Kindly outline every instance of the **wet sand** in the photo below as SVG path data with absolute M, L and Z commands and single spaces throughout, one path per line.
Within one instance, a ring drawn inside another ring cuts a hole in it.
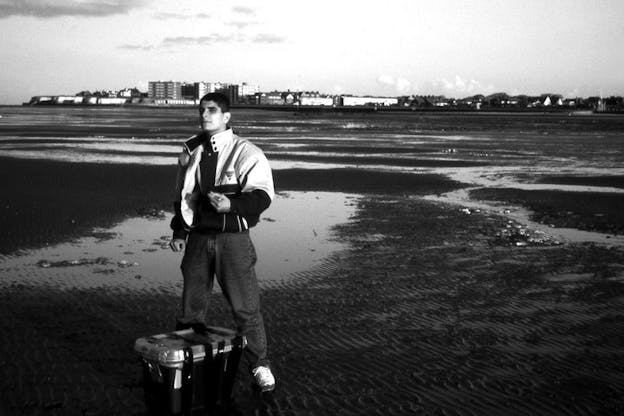
M 502 201 L 523 206 L 531 210 L 533 219 L 538 222 L 558 227 L 573 228 L 590 231 L 597 231 L 605 233 L 620 235 L 624 233 L 624 193 L 617 194 L 602 192 L 577 192 L 557 190 L 527 190 L 508 188 L 481 188 L 470 192 L 471 198 L 482 200 L 489 200 Z
M 5 196 L 0 212 L 0 254 L 7 254 L 22 248 L 46 246 L 63 240 L 88 234 L 93 227 L 108 227 L 129 216 L 160 216 L 166 210 L 172 210 L 173 191 L 176 172 L 176 166 L 120 164 L 72 163 L 58 161 L 18 159 L 0 156 L 0 174 L 5 179 L 2 184 L 2 191 Z M 313 190 L 370 194 L 383 191 L 394 193 L 418 189 L 422 192 L 445 192 L 457 186 L 455 182 L 436 175 L 414 175 L 407 173 L 386 173 L 347 168 L 310 170 L 292 169 L 274 171 L 276 191 L 301 190 Z
M 581 176 L 577 175 L 573 176 L 563 175 L 558 175 L 556 176 L 545 176 L 537 178 L 539 183 L 572 185 L 580 185 L 597 186 L 619 188 L 624 189 L 624 175 L 594 176 Z
M 249 378 L 242 373 L 236 390 L 239 414 L 293 415 L 445 414 L 482 415 L 624 414 L 621 396 L 624 386 L 624 247 L 592 244 L 542 244 L 519 246 L 507 231 L 508 219 L 493 212 L 465 212 L 458 206 L 420 199 L 420 195 L 442 193 L 465 186 L 436 175 L 375 174 L 361 170 L 303 171 L 276 171 L 276 182 L 281 191 L 305 189 L 362 193 L 354 220 L 335 228 L 336 238 L 351 244 L 349 249 L 331 254 L 324 262 L 288 281 L 262 282 L 262 301 L 278 388 L 273 395 L 259 397 L 249 386 Z M 172 327 L 179 303 L 179 287 L 151 286 L 132 291 L 121 288 L 63 288 L 25 281 L 4 285 L 0 291 L 0 328 L 4 334 L 0 355 L 4 376 L 0 381 L 0 410 L 10 415 L 144 415 L 140 368 L 131 347 L 138 336 L 164 332 Z M 69 165 L 50 162 L 4 162 L 1 169 L 18 183 L 6 193 L 18 196 L 4 212 L 2 230 L 9 230 L 18 219 L 16 229 L 30 235 L 49 222 L 41 239 L 8 233 L 1 247 L 13 257 L 14 249 L 61 241 L 82 233 L 92 225 L 107 226 L 126 216 L 158 214 L 169 197 L 167 167 L 126 166 L 116 178 L 117 165 Z M 130 177 L 146 191 L 148 199 L 124 202 L 119 193 Z M 213 306 L 216 325 L 232 326 L 226 304 L 218 295 Z M 63 217 L 67 200 L 81 206 L 84 217 L 68 226 Z M 47 186 L 51 200 L 27 203 Z M 93 190 L 83 194 L 79 185 L 95 184 Z

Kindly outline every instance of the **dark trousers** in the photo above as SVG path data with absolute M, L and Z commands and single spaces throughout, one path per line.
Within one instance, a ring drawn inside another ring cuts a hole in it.
M 184 281 L 183 296 L 183 314 L 178 320 L 178 325 L 211 324 L 207 315 L 215 276 L 231 308 L 234 320 L 238 331 L 247 338 L 248 345 L 245 351 L 245 356 L 252 369 L 260 365 L 268 365 L 266 335 L 262 316 L 260 310 L 258 283 L 254 268 L 257 260 L 256 253 L 248 231 L 237 233 L 208 233 L 190 232 L 181 266 Z

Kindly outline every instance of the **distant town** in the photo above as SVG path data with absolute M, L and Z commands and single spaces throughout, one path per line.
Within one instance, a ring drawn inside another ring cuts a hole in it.
M 536 96 L 524 95 L 509 95 L 503 92 L 487 95 L 479 94 L 462 98 L 447 98 L 443 96 L 423 95 L 409 95 L 392 97 L 325 94 L 317 91 L 281 91 L 261 92 L 259 85 L 247 83 L 233 84 L 213 82 L 149 81 L 147 93 L 135 88 L 127 88 L 117 91 L 82 91 L 73 95 L 46 95 L 34 96 L 22 105 L 88 105 L 111 106 L 133 105 L 152 106 L 196 106 L 203 95 L 212 92 L 220 92 L 226 94 L 234 107 L 254 106 L 259 107 L 286 108 L 294 107 L 315 109 L 350 108 L 358 109 L 419 110 L 495 111 L 529 111 L 533 110 L 548 111 L 566 110 L 580 112 L 590 112 L 619 113 L 624 112 L 624 98 L 619 96 L 601 97 L 581 97 L 567 98 L 559 94 L 544 93 Z

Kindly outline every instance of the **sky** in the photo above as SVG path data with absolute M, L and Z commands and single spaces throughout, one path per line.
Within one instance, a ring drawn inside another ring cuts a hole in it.
M 307 1 L 279 0 L 0 0 L 0 104 L 20 104 L 35 95 L 71 95 L 84 90 L 116 90 L 133 86 L 147 92 L 148 80 L 199 81 L 258 84 L 261 91 L 288 90 L 318 91 L 324 93 L 386 96 L 435 94 L 455 98 L 499 92 L 526 94 L 557 93 L 566 97 L 624 95 L 624 1 L 620 0 L 322 0 Z

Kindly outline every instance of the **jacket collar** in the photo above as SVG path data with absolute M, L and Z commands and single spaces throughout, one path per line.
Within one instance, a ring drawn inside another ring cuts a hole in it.
M 231 128 L 216 134 L 206 139 L 204 143 L 204 149 L 209 151 L 218 152 L 222 151 L 233 139 L 233 132 Z M 206 134 L 205 137 L 209 137 Z

